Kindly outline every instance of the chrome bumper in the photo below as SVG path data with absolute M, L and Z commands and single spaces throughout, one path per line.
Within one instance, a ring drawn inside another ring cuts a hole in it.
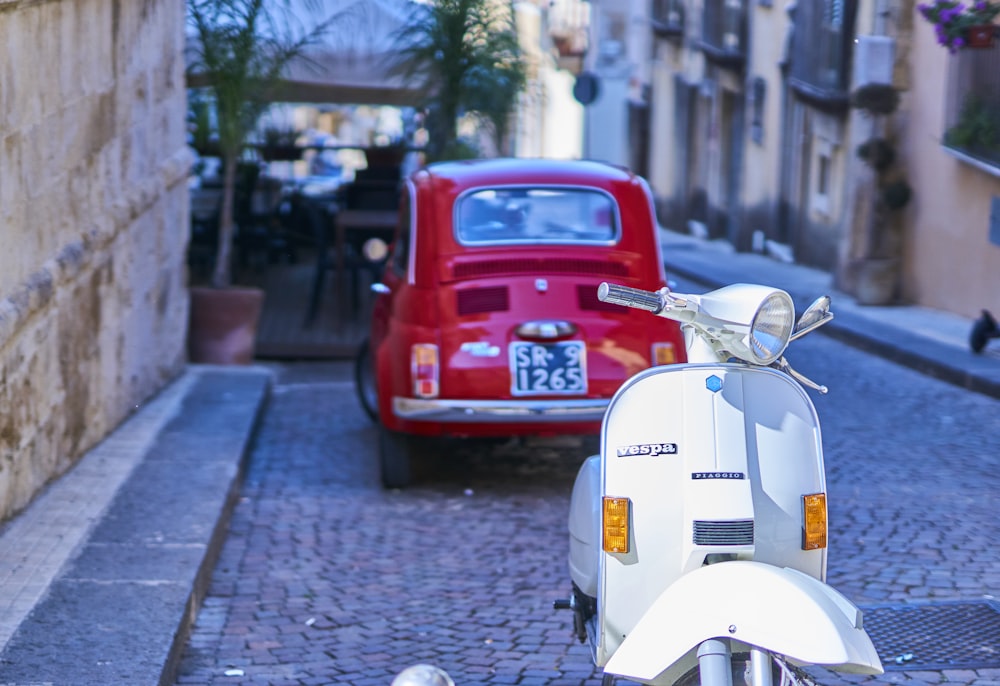
M 417 399 L 395 396 L 392 401 L 393 413 L 404 420 L 461 423 L 481 422 L 485 423 L 536 422 L 589 422 L 602 420 L 609 403 L 608 399 L 560 400 L 486 400 Z

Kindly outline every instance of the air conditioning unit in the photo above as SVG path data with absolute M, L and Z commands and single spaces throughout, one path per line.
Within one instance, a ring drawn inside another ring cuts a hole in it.
M 892 84 L 894 61 L 895 39 L 885 36 L 862 35 L 857 37 L 854 49 L 853 76 L 853 83 L 855 88 L 869 83 Z

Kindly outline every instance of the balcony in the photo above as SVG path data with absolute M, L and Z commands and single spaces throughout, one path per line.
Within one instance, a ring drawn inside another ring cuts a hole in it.
M 788 81 L 789 85 L 801 98 L 822 109 L 837 112 L 846 111 L 849 105 L 850 71 L 854 19 L 856 8 L 856 0 L 820 0 L 816 2 L 801 2 L 796 5 L 794 35 Z
M 654 34 L 658 37 L 667 38 L 684 36 L 685 10 L 683 0 L 653 0 L 651 23 Z
M 721 66 L 738 70 L 744 66 L 746 58 L 746 0 L 704 0 L 703 31 L 699 47 L 707 59 Z
M 1000 69 L 1000 44 L 985 48 L 966 48 L 949 57 L 949 97 L 946 102 L 946 126 L 941 140 L 946 150 L 961 160 L 994 176 L 1000 176 Z
M 588 4 L 582 0 L 551 0 L 547 12 L 547 31 L 552 43 L 558 66 L 573 73 L 578 73 L 582 67 L 582 61 L 588 49 L 590 16 Z

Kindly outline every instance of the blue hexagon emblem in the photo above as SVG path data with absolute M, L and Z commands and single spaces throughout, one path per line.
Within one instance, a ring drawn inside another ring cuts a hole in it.
M 713 392 L 717 392 L 721 390 L 723 385 L 722 379 L 717 376 L 713 374 L 706 379 L 706 385 L 707 389 Z

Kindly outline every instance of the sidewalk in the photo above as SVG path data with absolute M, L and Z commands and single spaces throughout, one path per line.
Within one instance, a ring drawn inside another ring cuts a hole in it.
M 242 464 L 270 385 L 270 373 L 258 368 L 192 367 L 83 457 L 73 470 L 45 490 L 23 513 L 4 525 L 0 539 L 0 684 L 91 686 L 172 684 L 174 671 L 209 580 L 240 485 Z
M 192 367 L 85 456 L 73 470 L 42 493 L 27 510 L 0 529 L 0 684 L 51 684 L 57 686 L 172 685 L 176 666 L 206 588 L 240 484 L 242 466 L 271 385 L 270 372 L 262 368 Z M 818 295 L 831 294 L 835 319 L 820 330 L 966 388 L 1000 398 L 1000 341 L 993 341 L 980 356 L 970 353 L 967 340 L 972 321 L 919 307 L 861 307 L 846 295 L 830 290 L 830 275 L 756 254 L 736 254 L 728 246 L 664 231 L 663 242 L 668 276 L 696 281 L 710 288 L 745 280 L 785 288 L 792 296 L 799 312 Z
M 738 253 L 725 241 L 708 241 L 683 234 L 662 230 L 661 241 L 668 278 L 681 277 L 715 288 L 738 282 L 760 283 L 784 289 L 792 296 L 799 314 L 818 296 L 831 295 L 834 319 L 819 331 L 947 382 L 1000 399 L 1000 340 L 994 340 L 979 354 L 972 353 L 967 342 L 974 321 L 950 313 L 917 306 L 896 306 L 878 307 L 858 305 L 851 296 L 832 289 L 832 275 L 822 271 L 779 261 L 771 257 L 755 253 Z

